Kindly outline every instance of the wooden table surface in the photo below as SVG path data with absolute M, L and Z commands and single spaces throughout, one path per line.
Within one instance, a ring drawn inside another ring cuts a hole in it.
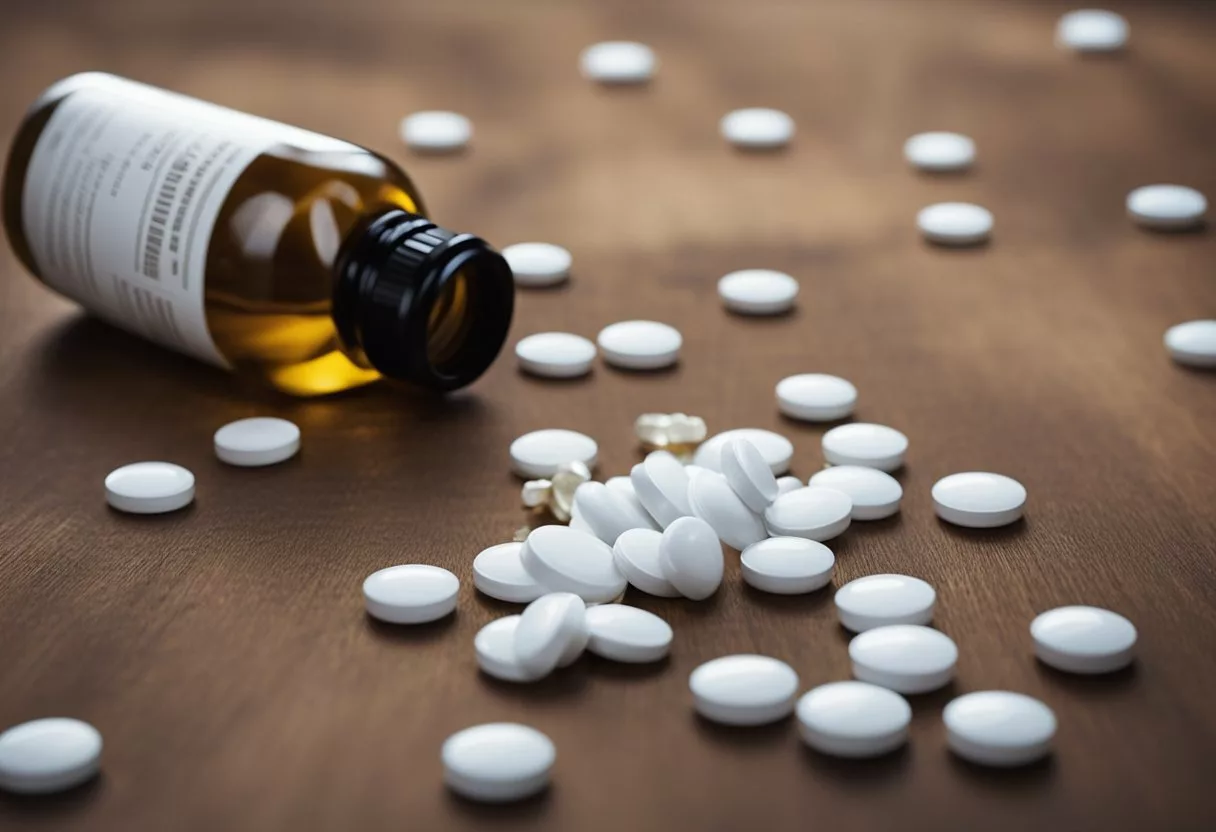
M 1216 828 L 1216 376 L 1171 365 L 1160 340 L 1168 325 L 1216 314 L 1216 235 L 1145 233 L 1124 217 L 1124 195 L 1139 184 L 1179 181 L 1216 197 L 1216 3 L 1124 3 L 1133 46 L 1117 58 L 1079 59 L 1052 46 L 1061 3 L 916 1 L 442 2 L 296 0 L 292 3 L 8 0 L 0 42 L 0 134 L 11 136 L 27 103 L 48 83 L 77 69 L 106 69 L 368 144 L 406 163 L 440 221 L 498 243 L 542 238 L 569 247 L 577 265 L 568 288 L 520 293 L 512 340 L 545 328 L 593 335 L 607 323 L 636 316 L 670 321 L 686 336 L 679 369 L 642 376 L 598 367 L 587 380 L 555 384 L 524 378 L 506 357 L 466 393 L 441 401 L 384 388 L 326 401 L 292 401 L 240 388 L 228 377 L 89 321 L 26 276 L 6 249 L 0 263 L 0 726 L 54 714 L 91 721 L 106 737 L 102 778 L 55 799 L 0 798 L 4 830 L 680 830 L 927 829 L 1172 830 Z M 686 677 L 699 662 L 738 651 L 770 654 L 793 664 L 805 688 L 850 676 L 845 633 L 836 625 L 830 591 L 783 599 L 744 589 L 733 551 L 722 590 L 702 604 L 629 593 L 627 601 L 665 616 L 677 633 L 669 662 L 635 669 L 588 657 L 536 686 L 501 684 L 478 674 L 471 641 L 481 625 L 514 609 L 475 594 L 469 565 L 480 548 L 508 539 L 523 519 L 505 449 L 523 431 L 558 426 L 586 431 L 601 443 L 601 477 L 625 473 L 638 458 L 631 421 L 644 410 L 702 414 L 713 430 L 756 425 L 791 437 L 802 478 L 821 467 L 820 427 L 782 420 L 772 398 L 780 377 L 809 370 L 841 374 L 861 389 L 857 418 L 896 426 L 911 438 L 900 516 L 856 526 L 835 542 L 836 584 L 887 570 L 924 577 L 940 592 L 936 624 L 961 646 L 957 679 L 948 690 L 916 698 L 909 747 L 874 763 L 839 763 L 804 750 L 791 721 L 753 731 L 716 728 L 693 717 Z M 552 791 L 521 805 L 493 810 L 453 799 L 440 784 L 439 745 L 454 730 L 497 719 L 524 721 L 547 733 L 559 748 Z M 1055 758 L 1021 771 L 981 771 L 947 754 L 940 709 L 955 694 L 990 688 L 1022 691 L 1048 702 L 1060 719 Z M 1125 613 L 1140 628 L 1139 658 L 1132 670 L 1092 680 L 1052 672 L 1034 662 L 1027 626 L 1038 611 L 1080 602 Z M 363 615 L 360 582 L 373 569 L 410 560 L 448 566 L 463 580 L 458 614 L 431 627 L 374 625 Z M 940 475 L 979 468 L 1016 476 L 1030 491 L 1025 522 L 989 533 L 958 530 L 935 520 L 928 490 Z M 198 475 L 197 503 L 172 516 L 135 519 L 106 510 L 101 480 L 114 466 L 145 458 L 176 460 Z M 267 470 L 226 469 L 211 454 L 211 432 L 229 419 L 276 413 L 302 425 L 305 449 L 295 461 Z M 718 276 L 745 266 L 787 270 L 802 282 L 796 314 L 750 321 L 725 314 L 714 293 Z M 657 48 L 661 75 L 646 89 L 599 90 L 578 77 L 577 52 L 589 42 L 634 37 Z M 410 159 L 395 137 L 399 116 L 423 108 L 454 108 L 476 123 L 475 149 L 459 159 Z M 997 216 L 992 244 L 964 252 L 927 247 L 914 231 L 915 211 L 942 200 L 978 201 Z M 783 108 L 800 130 L 789 152 L 755 156 L 728 151 L 716 132 L 723 112 L 752 104 Z M 969 176 L 929 178 L 908 171 L 900 153 L 904 138 L 923 129 L 956 129 L 977 139 L 980 163 Z

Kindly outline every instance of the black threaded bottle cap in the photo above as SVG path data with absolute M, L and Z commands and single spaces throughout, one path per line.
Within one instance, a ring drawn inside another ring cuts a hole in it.
M 513 312 L 514 278 L 504 258 L 479 237 L 444 230 L 423 217 L 400 209 L 390 209 L 368 217 L 347 237 L 335 262 L 336 278 L 333 316 L 345 348 L 360 354 L 381 374 L 437 390 L 451 390 L 470 384 L 492 364 L 506 340 Z

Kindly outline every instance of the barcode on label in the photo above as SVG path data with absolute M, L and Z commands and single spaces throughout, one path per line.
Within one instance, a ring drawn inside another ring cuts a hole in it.
M 142 273 L 147 277 L 154 280 L 160 280 L 161 257 L 165 244 L 165 235 L 172 208 L 177 195 L 178 189 L 190 166 L 190 157 L 184 154 L 172 163 L 157 194 L 146 235 L 143 253 Z

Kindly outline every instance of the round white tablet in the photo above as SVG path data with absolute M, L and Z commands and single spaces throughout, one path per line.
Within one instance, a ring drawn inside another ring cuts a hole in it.
M 898 512 L 903 494 L 901 484 L 890 475 L 875 468 L 850 465 L 837 465 L 825 469 L 813 475 L 808 482 L 809 486 L 821 486 L 835 489 L 848 495 L 852 501 L 852 519 L 864 521 L 886 518 Z
M 507 802 L 523 799 L 540 792 L 547 786 L 556 757 L 555 747 L 546 735 L 528 726 L 514 723 L 488 723 L 465 729 L 452 735 L 444 742 L 441 753 L 445 784 L 455 792 L 469 799 L 484 802 Z
M 590 469 L 596 467 L 598 446 L 594 439 L 581 433 L 564 429 L 545 429 L 527 433 L 513 441 L 509 450 L 513 469 L 516 474 L 526 479 L 541 477 L 551 478 L 563 464 L 576 461 L 585 464 Z
M 595 345 L 589 340 L 574 334 L 558 332 L 547 332 L 528 336 L 519 341 L 515 350 L 521 370 L 536 376 L 565 379 L 579 377 L 591 371 L 596 353 Z
M 218 429 L 214 435 L 214 448 L 219 460 L 232 465 L 246 467 L 266 466 L 287 460 L 296 454 L 300 446 L 300 430 L 294 423 L 280 418 L 256 417 L 235 421 Z
M 721 453 L 726 443 L 737 438 L 745 439 L 755 446 L 774 474 L 780 476 L 788 471 L 793 454 L 793 445 L 787 438 L 772 431 L 761 429 L 744 428 L 725 431 L 709 438 L 698 447 L 693 459 L 694 464 L 715 471 L 722 472 Z
M 682 344 L 682 337 L 678 330 L 666 324 L 643 320 L 633 320 L 611 324 L 598 334 L 597 342 L 605 361 L 613 367 L 630 370 L 652 370 L 666 368 L 677 362 Z
M 964 759 L 977 764 L 1001 767 L 1024 765 L 1050 754 L 1057 724 L 1054 712 L 1039 700 L 1019 693 L 1004 691 L 982 691 L 957 697 L 945 706 L 943 714 L 949 748 Z
M 748 654 L 737 654 L 714 659 L 699 666 L 690 674 L 689 683 L 696 711 L 707 719 L 728 725 L 751 726 L 771 723 L 786 717 L 793 711 L 799 683 L 798 675 L 788 664 L 767 656 Z
M 493 621 L 481 628 L 474 639 L 474 648 L 478 664 L 482 671 L 497 679 L 513 682 L 531 682 L 541 678 L 541 674 L 532 673 L 524 668 L 519 661 L 515 647 L 515 634 L 521 619 L 521 615 L 510 615 Z
M 770 533 L 774 536 L 802 537 L 814 541 L 826 541 L 843 533 L 850 526 L 852 503 L 847 494 L 833 489 L 816 486 L 800 489 L 780 496 L 764 513 L 764 519 Z
M 799 289 L 799 284 L 793 277 L 782 272 L 764 269 L 749 269 L 729 273 L 720 279 L 717 286 L 719 295 L 727 309 L 738 314 L 763 316 L 783 314 L 793 308 Z
M 421 564 L 408 564 L 381 569 L 368 576 L 362 585 L 368 614 L 384 622 L 399 624 L 415 624 L 435 621 L 449 614 L 455 609 L 460 582 L 452 572 L 439 567 Z
M 854 637 L 848 646 L 854 675 L 858 680 L 888 688 L 903 694 L 919 694 L 938 689 L 952 681 L 958 656 L 957 646 L 949 637 L 937 630 L 925 626 L 900 624 L 880 627 L 868 630 Z
M 844 379 L 831 375 L 814 373 L 790 376 L 779 382 L 775 388 L 779 411 L 792 418 L 809 421 L 832 421 L 848 417 L 853 412 L 858 394 L 854 385 Z
M 645 528 L 658 529 L 659 525 L 647 511 L 638 496 L 629 476 L 618 476 L 608 479 L 605 483 L 609 491 L 618 497 L 625 506 L 630 518 L 631 528 Z
M 858 681 L 843 681 L 821 685 L 804 694 L 797 703 L 796 712 L 802 739 L 812 748 L 826 754 L 847 758 L 869 758 L 889 753 L 906 743 L 912 710 L 904 697 L 888 689 Z
M 915 134 L 905 142 L 904 153 L 906 160 L 914 167 L 924 171 L 941 172 L 966 170 L 975 160 L 975 143 L 967 136 L 952 132 L 932 131 Z
M 808 593 L 826 586 L 832 578 L 835 559 L 830 549 L 821 543 L 798 537 L 774 537 L 753 544 L 742 552 L 740 560 L 742 575 L 745 582 L 754 588 L 765 592 L 787 595 Z
M 730 486 L 752 512 L 762 513 L 780 495 L 776 479 L 764 458 L 754 444 L 744 438 L 734 438 L 724 444 L 720 458 L 723 472 Z
M 1069 12 L 1063 15 L 1057 23 L 1055 39 L 1057 46 L 1080 52 L 1102 52 L 1115 51 L 1123 48 L 1128 38 L 1128 25 L 1126 20 L 1120 15 L 1110 11 L 1095 9 L 1083 9 Z
M 672 628 L 661 618 L 645 610 L 619 604 L 606 604 L 589 608 L 586 615 L 590 636 L 587 647 L 592 653 L 611 660 L 628 663 L 641 663 L 657 661 L 665 657 L 669 651 L 673 638 Z
M 831 465 L 856 465 L 870 467 L 889 473 L 903 466 L 908 445 L 908 438 L 899 431 L 886 426 L 867 423 L 851 423 L 832 428 L 822 436 L 822 447 L 825 460 Z
M 1207 201 L 1203 194 L 1193 188 L 1169 184 L 1156 184 L 1137 188 L 1130 192 L 1126 201 L 1127 212 L 1132 219 L 1143 227 L 1161 230 L 1184 230 L 1199 226 L 1203 221 L 1207 206 Z
M 509 245 L 502 249 L 502 253 L 513 273 L 515 285 L 530 288 L 547 287 L 562 283 L 568 279 L 572 263 L 572 257 L 569 251 L 557 245 L 541 242 L 526 242 Z
M 932 488 L 932 497 L 936 513 L 943 520 L 958 525 L 973 528 L 993 528 L 1016 522 L 1022 515 L 1027 496 L 1026 489 L 1017 481 L 1004 475 L 982 472 L 967 472 L 947 476 L 937 481 Z
M 792 476 L 784 476 L 777 479 L 778 491 L 778 496 L 805 487 L 805 486 L 799 478 Z
M 1100 674 L 1120 670 L 1132 662 L 1137 638 L 1136 628 L 1126 617 L 1108 610 L 1090 606 L 1065 606 L 1042 613 L 1033 620 L 1030 630 L 1035 646 L 1035 654 L 1042 662 L 1063 671 L 1081 674 Z
M 660 547 L 660 562 L 664 577 L 683 595 L 693 600 L 702 600 L 712 595 L 721 583 L 724 571 L 724 557 L 720 542 L 714 530 L 704 521 L 695 517 L 683 517 L 678 519 L 663 532 Z
M 24 794 L 44 794 L 63 791 L 85 782 L 97 774 L 103 745 L 101 735 L 92 725 L 76 719 L 59 717 L 39 719 L 16 725 L 0 733 L 0 790 Z
M 795 132 L 794 120 L 787 114 L 779 110 L 767 108 L 746 108 L 731 111 L 720 120 L 720 131 L 724 139 L 738 148 L 751 149 L 773 149 L 783 147 L 791 141 Z
M 499 600 L 515 603 L 529 603 L 546 594 L 547 590 L 524 569 L 521 559 L 522 542 L 510 542 L 490 547 L 479 553 L 473 561 L 474 584 L 477 590 Z
M 993 215 L 987 209 L 974 204 L 958 202 L 948 202 L 931 205 L 921 210 L 917 215 L 917 226 L 925 238 L 930 242 L 942 245 L 959 246 L 976 245 L 987 240 L 992 230 L 994 223 Z
M 1173 326 L 1165 333 L 1164 343 L 1174 361 L 1189 366 L 1199 368 L 1209 368 L 1216 367 L 1216 319 L 1195 320 Z
M 646 593 L 661 597 L 679 597 L 680 593 L 663 575 L 660 557 L 662 533 L 650 529 L 636 528 L 622 534 L 617 540 L 613 550 L 615 564 L 620 572 L 625 576 L 629 584 Z
M 654 451 L 647 456 L 644 461 L 635 465 L 631 472 L 631 482 L 640 501 L 650 515 L 663 527 L 667 527 L 678 518 L 691 515 L 692 511 L 688 500 L 689 476 L 684 466 L 671 454 L 665 451 Z
M 521 561 L 528 572 L 540 583 L 555 592 L 570 592 L 578 595 L 586 602 L 601 603 L 613 600 L 623 592 L 626 586 L 626 580 L 616 568 L 611 547 L 591 534 L 565 526 L 549 525 L 534 529 L 524 542 L 521 552 Z
M 526 672 L 539 676 L 548 675 L 559 663 L 566 664 L 576 659 L 586 645 L 588 636 L 584 601 L 572 593 L 558 592 L 545 595 L 525 607 L 515 632 L 515 654 L 519 664 Z
M 142 462 L 125 465 L 111 472 L 105 479 L 106 500 L 111 507 L 122 512 L 141 514 L 154 514 L 171 512 L 185 507 L 193 501 L 195 488 L 195 477 L 189 470 L 175 464 L 163 462 Z
M 926 582 L 917 578 L 895 574 L 878 574 L 864 577 L 851 581 L 837 591 L 834 600 L 840 621 L 845 628 L 858 633 L 879 627 L 897 624 L 926 625 L 932 620 L 936 597 L 934 589 Z
M 596 536 L 610 546 L 614 545 L 618 537 L 624 532 L 636 527 L 629 507 L 602 483 L 592 481 L 581 484 L 576 491 L 574 504 L 581 518 Z
M 735 549 L 741 550 L 769 536 L 766 527 L 760 516 L 751 510 L 731 488 L 725 477 L 720 473 L 702 470 L 690 478 L 689 499 L 694 516 L 707 522 L 722 542 Z
M 655 73 L 657 62 L 653 51 L 642 43 L 623 41 L 611 41 L 598 43 L 584 49 L 580 55 L 580 70 L 584 77 L 603 84 L 637 84 L 649 81 Z
M 405 117 L 400 123 L 400 136 L 407 146 L 416 151 L 434 153 L 454 152 L 466 148 L 472 136 L 472 124 L 468 118 L 455 112 L 443 111 L 420 111 Z

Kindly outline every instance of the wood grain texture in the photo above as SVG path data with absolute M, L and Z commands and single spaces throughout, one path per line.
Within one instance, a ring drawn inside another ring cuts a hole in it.
M 57 713 L 92 721 L 106 736 L 103 778 L 54 800 L 0 799 L 3 830 L 650 830 L 923 829 L 1180 830 L 1216 828 L 1216 659 L 1216 377 L 1172 366 L 1160 343 L 1168 325 L 1216 313 L 1216 234 L 1146 234 L 1123 217 L 1123 197 L 1138 184 L 1180 181 L 1216 197 L 1216 6 L 1209 3 L 1113 3 L 1130 18 L 1133 48 L 1115 59 L 1076 59 L 1052 47 L 1053 22 L 1068 5 L 1044 2 L 783 1 L 484 2 L 8 0 L 0 40 L 0 135 L 11 136 L 24 108 L 48 82 L 79 69 L 105 69 L 367 144 L 405 161 L 441 222 L 503 243 L 540 238 L 570 247 L 577 271 L 567 289 L 522 294 L 512 340 L 545 328 L 593 334 L 621 317 L 654 317 L 682 328 L 684 361 L 671 373 L 631 376 L 600 367 L 585 381 L 556 384 L 524 379 L 506 358 L 467 393 L 442 402 L 383 388 L 329 401 L 297 402 L 239 388 L 231 379 L 83 318 L 0 256 L 0 726 Z M 958 681 L 947 691 L 917 699 L 910 747 L 880 762 L 842 765 L 804 751 L 790 722 L 760 730 L 726 731 L 693 719 L 685 680 L 697 663 L 734 651 L 766 652 L 792 663 L 806 687 L 849 676 L 845 634 L 836 625 L 829 591 L 786 600 L 745 590 L 732 553 L 723 590 L 704 604 L 628 596 L 671 621 L 678 637 L 670 662 L 636 670 L 588 658 L 537 686 L 515 687 L 478 676 L 470 642 L 478 627 L 510 609 L 473 593 L 469 563 L 479 549 L 508 538 L 522 520 L 505 450 L 513 436 L 542 426 L 581 429 L 601 441 L 603 476 L 624 473 L 637 458 L 630 425 L 640 411 L 682 410 L 704 416 L 713 429 L 758 425 L 791 437 L 801 477 L 820 467 L 819 428 L 781 420 L 772 401 L 776 380 L 806 370 L 840 373 L 862 390 L 857 417 L 896 426 L 912 439 L 899 517 L 857 526 L 836 542 L 837 584 L 872 572 L 901 571 L 928 579 L 941 594 L 937 625 L 961 645 Z M 517 807 L 489 810 L 453 799 L 440 787 L 439 746 L 452 731 L 487 720 L 524 720 L 551 735 L 560 752 L 551 793 Z M 1059 716 L 1058 752 L 1051 762 L 1013 773 L 979 771 L 947 755 L 939 709 L 953 694 L 994 687 L 1040 696 Z M 1065 603 L 1095 603 L 1127 614 L 1141 630 L 1136 668 L 1104 679 L 1071 679 L 1034 663 L 1027 627 L 1036 612 Z M 409 560 L 451 567 L 465 583 L 456 617 L 421 629 L 375 626 L 361 614 L 360 581 L 374 569 Z M 1009 529 L 970 534 L 934 520 L 928 490 L 939 476 L 968 468 L 1008 473 L 1029 487 L 1027 520 Z M 162 518 L 128 518 L 105 509 L 100 481 L 113 466 L 144 458 L 169 458 L 197 472 L 199 497 L 192 509 Z M 230 418 L 282 414 L 304 428 L 301 457 L 267 471 L 230 470 L 212 457 L 210 433 Z M 803 283 L 798 312 L 774 321 L 726 315 L 713 291 L 718 276 L 744 266 L 786 269 Z M 599 90 L 577 76 L 578 50 L 607 38 L 638 38 L 657 48 L 661 77 L 647 90 Z M 463 111 L 476 122 L 476 148 L 459 159 L 407 159 L 394 134 L 401 114 L 435 106 Z M 992 244 L 969 252 L 930 248 L 917 238 L 912 217 L 922 205 L 951 198 L 981 202 L 997 216 Z M 750 104 L 783 107 L 800 131 L 789 153 L 732 154 L 715 132 L 723 112 Z M 980 163 L 968 177 L 917 177 L 901 161 L 903 139 L 922 129 L 956 129 L 977 139 Z

